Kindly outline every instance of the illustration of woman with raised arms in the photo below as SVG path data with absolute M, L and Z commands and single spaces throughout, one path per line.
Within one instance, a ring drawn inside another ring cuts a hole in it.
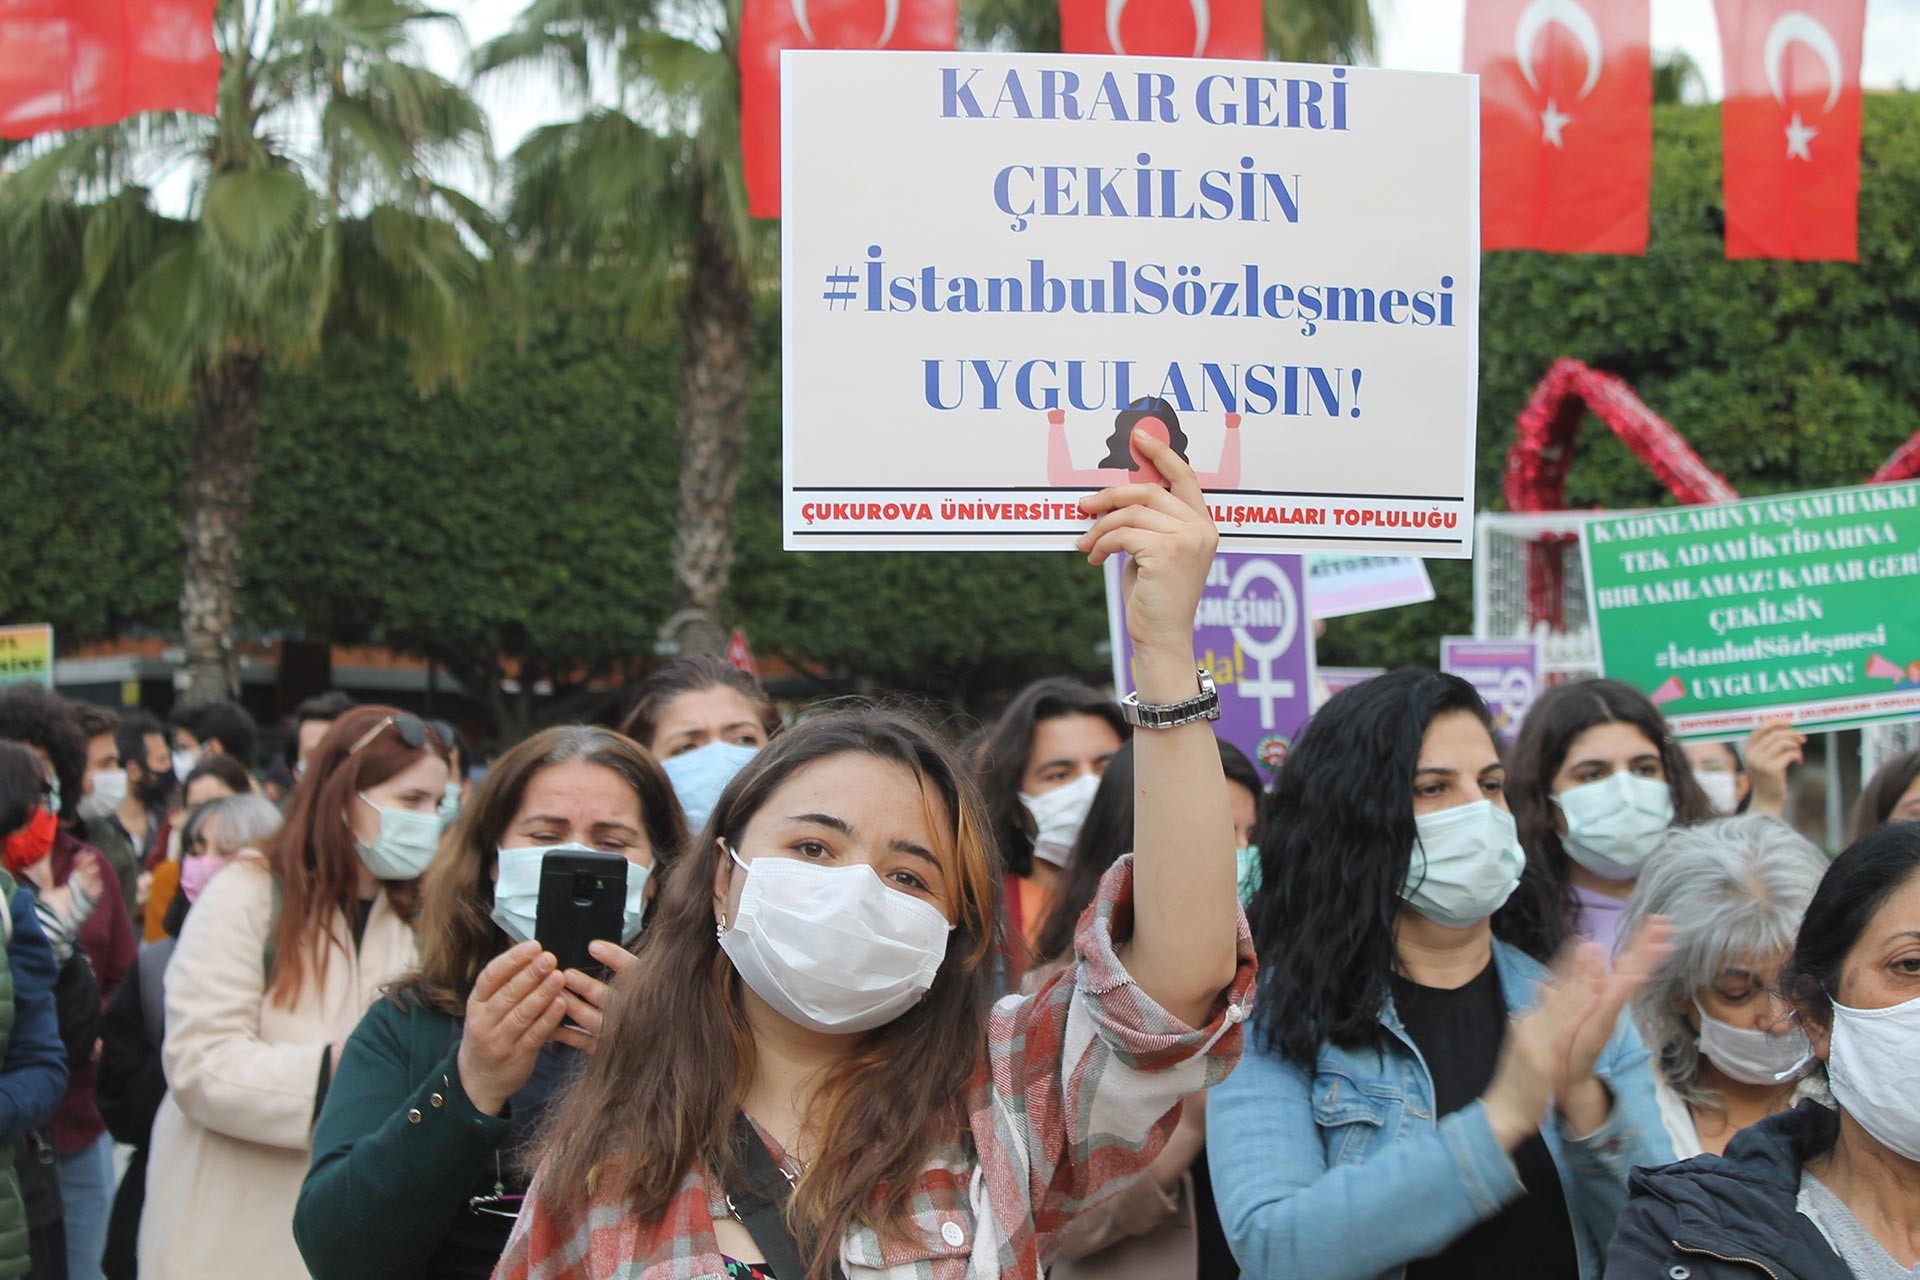
M 1158 397 L 1142 397 L 1117 414 L 1106 457 L 1096 469 L 1075 470 L 1067 440 L 1064 410 L 1049 411 L 1048 482 L 1058 486 L 1084 485 L 1090 488 L 1103 488 L 1126 483 L 1167 483 L 1154 465 L 1134 450 L 1130 442 L 1136 426 L 1169 444 L 1185 460 L 1189 460 L 1189 442 L 1171 403 Z M 1196 474 L 1203 491 L 1238 488 L 1240 477 L 1240 414 L 1225 414 L 1226 431 L 1217 471 Z

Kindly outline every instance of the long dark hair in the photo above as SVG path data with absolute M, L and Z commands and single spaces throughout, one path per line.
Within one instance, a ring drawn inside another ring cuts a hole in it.
M 995 849 L 1008 870 L 1023 877 L 1031 873 L 1033 831 L 1030 817 L 1020 800 L 1021 781 L 1030 761 L 1035 729 L 1042 721 L 1076 715 L 1093 716 L 1107 721 L 1124 742 L 1131 734 L 1116 702 L 1082 682 L 1066 677 L 1047 677 L 1028 684 L 1014 697 L 995 724 L 978 739 L 971 752 L 972 773 L 986 806 L 989 829 Z
M 1067 862 L 1063 882 L 1039 934 L 1035 948 L 1035 967 L 1059 960 L 1070 952 L 1078 919 L 1095 896 L 1102 876 L 1119 858 L 1132 849 L 1134 834 L 1134 763 L 1130 742 L 1114 755 L 1103 774 Z
M 1911 750 L 1894 756 L 1885 761 L 1863 788 L 1856 802 L 1850 821 L 1850 839 L 1856 840 L 1887 824 L 1900 799 L 1920 776 L 1920 750 Z
M 420 883 L 419 972 L 391 993 L 397 1005 L 411 998 L 451 1016 L 461 1016 L 480 970 L 512 943 L 491 918 L 498 850 L 534 778 L 547 769 L 578 760 L 605 768 L 620 776 L 639 801 L 642 827 L 653 856 L 651 877 L 656 883 L 688 843 L 684 816 L 664 770 L 649 752 L 624 736 L 599 726 L 569 725 L 549 728 L 519 743 L 496 762 L 460 814 Z
M 1079 919 L 1097 895 L 1101 879 L 1116 861 L 1134 847 L 1133 756 L 1130 741 L 1115 754 L 1104 772 L 1067 863 L 1064 879 L 1038 937 L 1035 964 L 1044 965 L 1064 959 L 1071 951 Z M 1229 783 L 1241 785 L 1260 798 L 1261 788 L 1257 772 L 1245 754 L 1228 742 L 1217 740 L 1223 769 Z
M 1528 861 L 1521 885 L 1494 921 L 1497 932 L 1542 961 L 1551 958 L 1569 938 L 1579 908 L 1568 866 L 1570 860 L 1558 830 L 1552 785 L 1574 741 L 1589 729 L 1614 722 L 1636 727 L 1657 749 L 1671 794 L 1676 826 L 1688 826 L 1717 817 L 1659 709 L 1640 691 L 1613 679 L 1585 679 L 1552 686 L 1534 703 L 1508 756 L 1507 794 Z
M 554 1211 L 568 1228 L 588 1211 L 579 1190 L 598 1183 L 621 1197 L 624 1212 L 645 1220 L 665 1214 L 688 1171 L 701 1167 L 732 1185 L 739 1181 L 730 1136 L 755 1072 L 756 1053 L 739 976 L 716 939 L 713 895 L 725 843 L 736 843 L 771 795 L 792 776 L 827 759 L 859 754 L 904 767 L 917 777 L 934 819 L 935 855 L 946 873 L 956 925 L 935 981 L 920 1005 L 866 1034 L 821 1083 L 811 1120 L 823 1147 L 796 1184 L 788 1213 L 813 1278 L 829 1273 L 848 1225 L 863 1220 L 890 1241 L 909 1237 L 914 1183 L 935 1147 L 966 1132 L 969 1089 L 985 1065 L 987 1022 L 999 979 L 994 959 L 1001 953 L 999 876 L 982 831 L 979 803 L 959 764 L 927 726 L 902 713 L 872 709 L 831 711 L 787 730 L 756 755 L 723 791 L 699 840 L 666 872 L 637 960 L 615 980 L 607 1026 L 577 1086 L 554 1111 L 543 1148 Z
M 1396 964 L 1394 928 L 1416 835 L 1412 785 L 1427 727 L 1440 715 L 1465 711 L 1491 730 L 1491 716 L 1474 687 L 1459 677 L 1406 667 L 1340 691 L 1307 721 L 1269 796 L 1259 842 L 1262 883 L 1247 913 L 1261 968 L 1255 1009 L 1267 1047 L 1309 1068 L 1326 1042 L 1352 1048 L 1378 1044 L 1383 1033 L 1378 1019 Z
M 1857 839 L 1832 861 L 1803 916 L 1794 954 L 1785 976 L 1786 987 L 1803 1019 L 1820 1028 L 1831 1028 L 1833 1002 L 1838 996 L 1847 958 L 1875 916 L 1893 894 L 1920 872 L 1920 822 L 1901 822 L 1879 828 Z

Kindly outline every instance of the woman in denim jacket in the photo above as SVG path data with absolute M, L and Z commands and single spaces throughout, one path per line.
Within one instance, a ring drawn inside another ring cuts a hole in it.
M 1239 1070 L 1215 1090 L 1209 1104 L 1209 1156 L 1221 1221 L 1248 1280 L 1390 1280 L 1520 1274 L 1593 1280 L 1626 1195 L 1628 1169 L 1670 1159 L 1646 1054 L 1622 1008 L 1666 950 L 1667 924 L 1654 922 L 1612 962 L 1592 943 L 1563 955 L 1552 970 L 1492 935 L 1489 919 L 1516 887 L 1525 862 L 1503 792 L 1504 772 L 1482 699 L 1461 679 L 1409 668 L 1341 692 L 1310 721 L 1276 782 L 1260 843 L 1263 885 L 1249 911 L 1261 968 L 1255 1032 Z

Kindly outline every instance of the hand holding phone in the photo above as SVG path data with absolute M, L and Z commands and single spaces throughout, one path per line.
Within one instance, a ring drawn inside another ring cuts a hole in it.
M 629 862 L 617 853 L 583 852 L 548 852 L 542 860 L 534 939 L 557 959 L 559 969 L 601 975 L 606 969 L 590 955 L 589 945 L 597 940 L 619 944 L 623 930 Z

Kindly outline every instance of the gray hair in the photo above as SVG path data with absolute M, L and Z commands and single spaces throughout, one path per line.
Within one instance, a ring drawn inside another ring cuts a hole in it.
M 197 826 L 215 847 L 208 851 L 231 857 L 243 849 L 256 848 L 282 826 L 282 815 L 272 802 L 257 794 L 246 793 L 207 802 L 196 814 Z
M 1828 866 L 1826 856 L 1782 821 L 1764 815 L 1742 815 L 1673 830 L 1667 835 L 1639 877 L 1620 926 L 1619 938 L 1630 939 L 1651 915 L 1670 917 L 1675 929 L 1671 954 L 1633 1000 L 1635 1021 L 1663 1080 L 1689 1104 L 1713 1106 L 1716 1100 L 1698 1085 L 1698 1033 L 1675 1003 L 1684 1008 L 1729 965 L 1792 951 L 1803 915 Z

